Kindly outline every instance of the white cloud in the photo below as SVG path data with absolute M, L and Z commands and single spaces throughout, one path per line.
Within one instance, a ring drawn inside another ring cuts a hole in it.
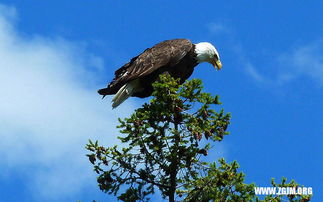
M 246 68 L 247 73 L 255 80 L 260 83 L 266 83 L 266 78 L 257 71 L 256 69 L 251 63 L 247 62 L 245 66 Z
M 207 24 L 207 27 L 210 33 L 213 34 L 217 34 L 225 32 L 229 32 L 229 28 L 225 25 L 222 23 L 217 23 L 214 22 Z
M 111 145 L 117 143 L 116 138 L 117 132 L 115 128 L 117 117 L 127 114 L 133 110 L 134 106 L 129 101 L 112 112 L 110 103 L 106 100 L 102 101 L 96 92 L 97 87 L 95 79 L 103 65 L 102 59 L 89 53 L 80 45 L 58 38 L 54 39 L 36 36 L 28 38 L 21 36 L 14 26 L 16 18 L 16 12 L 14 8 L 0 5 L 0 123 L 1 138 L 0 145 L 0 166 L 4 172 L 0 173 L 0 178 L 4 179 L 16 175 L 16 171 L 21 176 L 25 177 L 25 182 L 34 200 L 47 201 L 51 200 L 58 201 L 66 197 L 70 197 L 94 185 L 95 178 L 91 167 L 86 159 L 84 147 L 88 139 L 100 139 Z
M 314 81 L 319 86 L 323 86 L 323 61 L 322 57 L 323 53 L 323 40 L 318 40 L 303 46 L 297 47 L 290 51 L 277 56 L 276 60 L 273 58 L 274 63 L 268 64 L 264 64 L 271 70 L 266 72 L 270 74 L 264 74 L 259 72 L 259 68 L 256 68 L 256 65 L 252 65 L 249 61 L 245 67 L 246 73 L 254 79 L 257 83 L 262 84 L 269 84 L 270 86 L 277 85 L 282 85 L 295 80 L 299 79 L 308 78 Z M 266 76 L 271 74 L 273 76 Z
M 279 79 L 282 81 L 287 81 L 298 78 L 304 76 L 312 79 L 316 82 L 321 86 L 323 85 L 323 57 L 322 59 L 323 51 L 323 40 L 317 40 L 317 41 L 295 49 L 289 53 L 282 55 L 279 59 L 281 66 L 286 65 L 287 67 L 281 73 Z

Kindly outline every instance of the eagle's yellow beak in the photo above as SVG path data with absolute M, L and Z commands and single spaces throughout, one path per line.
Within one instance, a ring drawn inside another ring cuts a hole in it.
M 222 68 L 222 64 L 220 60 L 218 60 L 214 61 L 216 60 L 212 61 L 212 65 L 213 65 L 215 69 L 216 67 L 218 71 L 219 70 Z

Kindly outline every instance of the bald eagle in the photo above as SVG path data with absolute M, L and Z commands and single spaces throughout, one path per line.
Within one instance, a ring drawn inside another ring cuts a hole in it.
M 181 84 L 190 77 L 193 72 L 195 66 L 203 62 L 207 62 L 211 64 L 220 71 L 222 66 L 218 52 L 212 44 L 205 42 L 194 44 L 189 40 L 185 39 L 174 39 L 172 40 L 167 40 L 159 43 L 152 47 L 147 49 L 139 55 L 133 58 L 126 64 L 117 70 L 116 69 L 114 79 L 108 84 L 107 88 L 99 89 L 98 93 L 103 96 L 115 94 L 115 95 L 112 101 L 112 107 L 115 108 L 125 101 L 130 96 L 143 98 L 151 95 L 153 91 L 152 84 L 158 78 L 160 74 L 167 73 L 175 78 L 179 78 Z

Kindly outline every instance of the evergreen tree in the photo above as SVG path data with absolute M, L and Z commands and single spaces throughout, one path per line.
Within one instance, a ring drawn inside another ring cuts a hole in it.
M 167 198 L 171 202 L 176 200 L 191 201 L 243 201 L 258 200 L 254 192 L 255 184 L 244 184 L 244 174 L 238 171 L 239 166 L 237 162 L 227 163 L 223 158 L 215 162 L 209 162 L 206 157 L 210 151 L 216 152 L 215 143 L 221 141 L 228 134 L 227 129 L 230 122 L 230 114 L 225 113 L 223 109 L 217 109 L 220 104 L 219 97 L 203 92 L 201 80 L 194 79 L 179 86 L 178 81 L 166 75 L 162 75 L 158 81 L 153 84 L 154 90 L 153 99 L 134 112 L 130 118 L 119 119 L 122 136 L 118 137 L 123 144 L 123 149 L 116 146 L 108 148 L 99 145 L 98 141 L 94 142 L 90 140 L 86 147 L 91 153 L 87 155 L 94 166 L 95 172 L 99 175 L 97 181 L 101 190 L 110 194 L 118 195 L 118 199 L 125 201 L 148 201 L 150 196 L 158 189 L 161 193 L 163 198 Z M 293 181 L 288 184 L 284 178 L 282 184 L 276 184 L 272 180 L 273 186 L 300 186 Z M 295 201 L 300 200 L 307 201 L 309 197 L 302 197 L 295 195 L 288 195 L 288 199 Z M 280 201 L 283 196 L 267 196 L 265 200 Z

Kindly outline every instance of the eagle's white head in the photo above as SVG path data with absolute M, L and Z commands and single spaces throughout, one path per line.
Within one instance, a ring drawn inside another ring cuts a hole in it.
M 197 59 L 198 63 L 207 62 L 211 64 L 216 68 L 219 70 L 222 68 L 222 64 L 220 60 L 219 54 L 215 47 L 211 44 L 207 42 L 203 42 L 195 44 L 195 52 L 197 56 Z

